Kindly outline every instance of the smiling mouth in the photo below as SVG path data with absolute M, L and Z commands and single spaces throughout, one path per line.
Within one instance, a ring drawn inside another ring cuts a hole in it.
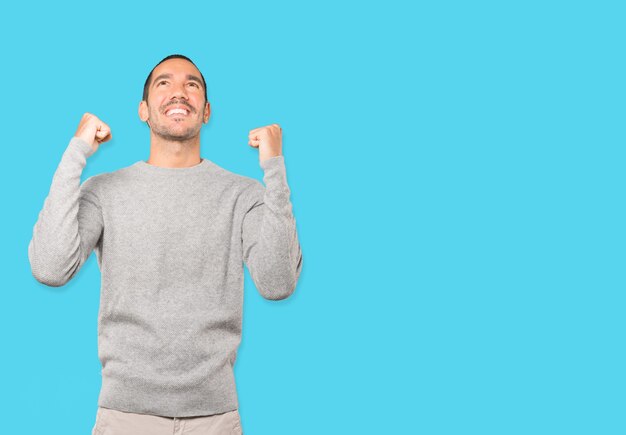
M 176 108 L 174 109 L 170 109 L 165 112 L 165 116 L 172 118 L 178 119 L 182 118 L 187 117 L 191 114 L 191 110 L 184 108 Z M 170 113 L 170 112 L 174 112 L 175 113 Z

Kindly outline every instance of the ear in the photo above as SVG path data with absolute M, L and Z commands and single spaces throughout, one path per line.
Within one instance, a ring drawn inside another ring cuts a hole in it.
M 210 116 L 210 104 L 208 101 L 205 106 L 204 118 L 203 121 L 205 124 L 209 122 L 208 121 Z
M 142 121 L 145 122 L 148 120 L 149 116 L 149 111 L 147 105 L 147 104 L 143 99 L 140 103 L 138 111 L 139 116 Z

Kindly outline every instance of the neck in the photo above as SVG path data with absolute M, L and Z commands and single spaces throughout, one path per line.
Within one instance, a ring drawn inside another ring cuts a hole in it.
M 150 155 L 147 163 L 156 166 L 172 168 L 182 168 L 196 165 L 201 162 L 200 151 L 200 140 L 199 135 L 189 139 L 180 141 L 170 140 L 163 138 L 159 136 L 151 135 Z

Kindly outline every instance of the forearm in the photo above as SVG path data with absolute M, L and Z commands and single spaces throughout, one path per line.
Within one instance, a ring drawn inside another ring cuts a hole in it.
M 278 156 L 260 162 L 264 172 L 265 187 L 262 204 L 256 212 L 256 220 L 260 221 L 254 244 L 249 251 L 249 257 L 248 266 L 258 289 L 265 298 L 277 300 L 286 298 L 294 292 L 302 266 L 302 254 L 296 227 L 296 223 L 290 198 L 290 191 L 287 182 L 283 156 Z
M 28 249 L 28 254 L 33 276 L 39 281 L 49 286 L 62 286 L 71 279 L 78 270 L 84 260 L 81 249 L 78 214 L 79 210 L 80 178 L 88 157 L 94 152 L 90 145 L 80 139 L 73 137 L 63 155 L 53 177 L 49 193 L 39 214 Z

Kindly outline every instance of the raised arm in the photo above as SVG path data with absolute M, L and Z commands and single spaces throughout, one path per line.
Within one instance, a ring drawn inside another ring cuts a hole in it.
M 96 151 L 99 144 L 110 139 L 110 129 L 95 116 L 87 113 L 83 117 L 76 134 L 71 140 L 61 159 L 53 177 L 49 193 L 45 200 L 33 229 L 33 235 L 28 247 L 28 256 L 33 276 L 40 282 L 46 285 L 57 287 L 64 285 L 73 278 L 85 262 L 98 242 L 103 231 L 103 218 L 100 204 L 94 188 L 94 177 L 89 178 L 81 186 L 80 178 L 88 157 Z
M 290 201 L 290 190 L 287 183 L 284 157 L 280 155 L 264 160 L 259 163 L 264 171 L 265 188 L 258 180 L 249 188 L 246 196 L 250 205 L 243 219 L 242 236 L 244 261 L 259 292 L 265 298 L 271 300 L 285 299 L 294 292 L 302 267 L 302 254 L 297 235 L 295 218 L 292 212 L 292 205 Z

